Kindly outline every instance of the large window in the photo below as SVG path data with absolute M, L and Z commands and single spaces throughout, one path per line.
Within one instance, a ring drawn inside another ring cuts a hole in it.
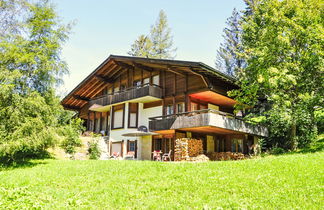
M 119 92 L 120 88 L 119 90 L 119 86 L 115 86 L 117 87 L 114 87 L 114 93 Z
M 191 102 L 191 111 L 195 111 L 198 110 L 198 104 L 193 102 Z
M 166 106 L 166 115 L 170 115 L 174 114 L 174 111 L 173 106 L 174 105 L 170 104 Z
M 119 105 L 115 106 L 112 108 L 113 114 L 112 125 L 112 129 L 114 129 L 123 128 L 124 126 L 124 104 Z
M 239 153 L 243 152 L 243 140 L 241 139 L 232 139 L 232 152 L 241 152 Z
M 185 111 L 185 103 L 181 102 L 182 103 L 177 103 L 177 113 L 181 113 Z
M 149 84 L 150 82 L 150 78 L 148 77 L 149 78 L 144 78 L 143 80 L 143 84 Z
M 141 85 L 141 80 L 136 80 L 135 82 L 134 80 L 133 86 L 138 87 L 142 86 Z
M 160 83 L 160 80 L 159 75 L 156 75 L 152 77 L 153 82 L 152 80 L 152 82 L 154 85 L 158 85 L 159 87 Z
M 129 108 L 128 127 L 131 128 L 137 128 L 138 126 L 138 103 L 129 103 Z

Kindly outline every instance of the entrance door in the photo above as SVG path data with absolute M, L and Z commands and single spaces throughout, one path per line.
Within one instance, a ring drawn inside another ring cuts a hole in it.
M 121 151 L 122 147 L 122 144 L 120 143 L 112 143 L 111 151 L 111 155 L 113 155 L 115 152 L 117 154 L 118 152 L 121 157 L 122 155 Z

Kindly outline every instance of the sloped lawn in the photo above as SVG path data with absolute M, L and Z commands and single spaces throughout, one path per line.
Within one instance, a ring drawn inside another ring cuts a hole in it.
M 24 167 L 0 169 L 0 208 L 31 208 L 62 209 L 66 208 L 85 209 L 113 209 L 120 208 L 125 209 L 134 208 L 141 209 L 145 208 L 150 209 L 161 208 L 166 209 L 175 208 L 180 209 L 193 208 L 204 209 L 220 207 L 227 209 L 319 209 L 324 206 L 324 153 L 309 153 L 268 157 L 264 158 L 240 161 L 197 163 L 164 163 L 145 161 L 77 161 L 51 160 L 35 161 Z

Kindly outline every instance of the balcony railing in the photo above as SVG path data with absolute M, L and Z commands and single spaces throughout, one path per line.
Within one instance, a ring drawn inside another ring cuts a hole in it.
M 211 126 L 209 127 L 216 127 L 239 132 L 246 133 L 263 136 L 267 136 L 268 132 L 267 128 L 260 126 L 253 125 L 248 123 L 241 118 L 229 113 L 222 112 L 217 110 L 209 109 L 204 109 L 190 112 L 186 112 L 177 114 L 161 116 L 149 118 L 149 127 L 151 131 L 167 130 L 174 129 L 180 129 Z
M 148 84 L 144 84 L 142 85 L 129 88 L 110 94 L 108 94 L 101 96 L 95 98 L 90 101 L 90 105 L 96 104 L 104 106 L 119 103 L 121 102 L 139 98 L 147 96 L 155 97 L 160 99 L 162 96 L 162 91 L 161 87 L 158 86 L 153 84 L 152 85 Z

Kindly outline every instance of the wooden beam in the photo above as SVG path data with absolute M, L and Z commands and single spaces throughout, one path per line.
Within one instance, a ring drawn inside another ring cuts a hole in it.
M 74 110 L 80 111 L 81 108 L 76 106 L 64 105 L 63 106 L 65 109 Z
M 179 75 L 183 77 L 187 76 L 186 75 L 177 71 L 175 71 L 168 67 L 167 70 L 168 71 L 169 71 L 175 74 Z
M 99 75 L 95 75 L 95 78 L 100 81 L 106 83 L 110 84 L 114 82 L 114 80 L 110 78 L 104 77 Z
M 78 100 L 88 101 L 92 100 L 90 98 L 78 95 L 72 95 L 72 97 Z
M 122 70 L 118 72 L 118 73 L 113 76 L 114 79 L 116 79 L 120 76 L 122 76 L 120 75 L 124 73 L 128 70 L 125 68 L 123 69 L 122 67 Z
M 150 67 L 137 63 L 133 62 L 133 64 L 134 66 L 149 72 L 153 72 L 154 70 L 154 68 Z
M 132 69 L 135 67 L 132 65 L 130 65 L 126 63 L 119 61 L 115 61 L 116 64 L 121 67 L 128 69 Z
M 195 72 L 192 67 L 188 68 L 190 69 L 190 72 L 196 75 L 201 77 L 203 81 L 206 86 L 206 87 L 210 87 L 209 86 L 204 76 L 200 74 Z

